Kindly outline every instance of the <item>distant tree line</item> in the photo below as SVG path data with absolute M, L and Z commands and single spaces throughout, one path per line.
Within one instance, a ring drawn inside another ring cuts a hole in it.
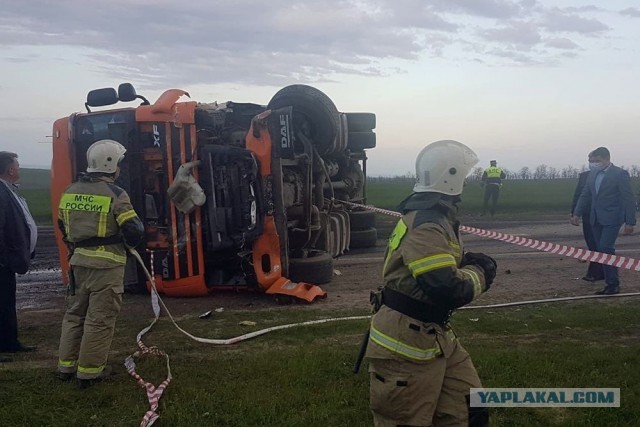
M 580 173 L 587 170 L 587 165 L 582 165 L 579 169 L 570 165 L 564 168 L 560 169 L 543 164 L 541 164 L 532 169 L 527 166 L 522 167 L 520 170 L 516 171 L 503 168 L 507 179 L 515 180 L 546 179 L 566 179 L 577 178 Z M 399 175 L 388 177 L 368 177 L 367 179 L 371 181 L 396 181 L 400 180 L 415 181 L 415 176 L 413 172 L 408 172 L 403 175 Z M 485 168 L 479 167 L 475 167 L 467 179 L 473 181 L 480 181 Z M 619 166 L 623 169 L 628 171 L 631 177 L 640 177 L 640 166 L 636 165 L 632 165 L 631 167 Z

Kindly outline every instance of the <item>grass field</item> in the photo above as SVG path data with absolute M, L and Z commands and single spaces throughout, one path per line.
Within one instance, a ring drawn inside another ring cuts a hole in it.
M 504 181 L 500 194 L 498 205 L 498 216 L 516 216 L 521 217 L 530 214 L 552 214 L 565 213 L 569 215 L 573 196 L 577 183 L 577 179 L 560 179 L 550 180 L 520 180 Z M 382 208 L 395 209 L 402 200 L 411 193 L 413 186 L 413 181 L 405 179 L 385 180 L 374 180 L 369 181 L 367 188 L 368 203 Z M 478 181 L 471 181 L 465 187 L 462 197 L 462 211 L 466 214 L 476 215 L 482 212 L 483 194 L 483 189 Z M 636 198 L 640 192 L 640 179 L 632 178 L 632 190 Z
M 574 190 L 577 183 L 577 179 L 559 179 L 555 180 L 523 180 L 505 181 L 502 188 L 498 208 L 498 216 L 508 216 L 525 217 L 530 215 L 547 214 L 569 213 Z M 22 179 L 21 192 L 28 201 L 32 214 L 40 225 L 51 224 L 51 209 L 49 189 L 50 183 L 49 170 L 21 169 Z M 367 185 L 368 203 L 382 208 L 395 209 L 402 200 L 411 193 L 414 181 L 400 178 L 387 180 L 373 179 Z M 477 215 L 481 212 L 483 190 L 478 182 L 471 182 L 464 188 L 462 210 L 463 214 Z M 636 196 L 640 193 L 640 179 L 634 178 L 632 182 L 633 191 Z
M 162 320 L 145 340 L 147 345 L 156 344 L 170 354 L 174 378 L 160 403 L 161 426 L 372 426 L 368 406 L 368 378 L 365 364 L 358 376 L 351 372 L 366 321 L 351 321 L 290 329 L 227 347 L 198 344 L 175 331 L 167 320 Z M 458 311 L 454 317 L 454 326 L 463 344 L 471 354 L 485 387 L 612 387 L 621 389 L 621 408 L 504 408 L 491 410 L 492 426 L 635 426 L 640 416 L 640 372 L 637 368 L 640 349 L 640 313 L 634 300 L 610 302 L 585 302 L 485 311 Z M 0 370 L 0 424 L 9 426 L 113 426 L 136 425 L 147 409 L 146 394 L 125 372 L 121 362 L 134 349 L 135 335 L 149 321 L 144 317 L 128 315 L 118 323 L 111 360 L 117 373 L 110 381 L 81 392 L 73 383 L 62 383 L 53 377 L 55 360 L 28 363 L 34 355 L 20 356 L 24 362 L 22 369 Z M 367 313 L 363 312 L 321 313 L 289 308 L 257 312 L 224 312 L 206 321 L 198 319 L 196 313 L 179 321 L 191 333 L 207 337 L 228 337 L 266 327 L 305 320 Z M 26 329 L 23 334 L 25 342 L 40 342 L 42 347 L 56 348 L 59 324 Z M 167 375 L 162 358 L 140 360 L 138 371 L 144 378 L 156 384 Z M 238 322 L 247 319 L 259 322 L 251 328 L 238 326 Z
M 160 403 L 161 426 L 370 426 L 366 364 L 358 376 L 350 373 L 367 321 L 352 321 L 286 330 L 228 347 L 216 347 L 197 343 L 177 333 L 165 318 L 145 341 L 149 345 L 158 345 L 170 354 L 174 379 Z M 625 300 L 553 304 L 520 308 L 456 312 L 453 322 L 462 342 L 472 356 L 485 387 L 620 387 L 622 408 L 506 408 L 491 410 L 493 426 L 635 426 L 640 416 L 640 313 L 635 299 Z M 60 322 L 34 323 L 20 330 L 25 343 L 39 343 L 40 353 L 19 355 L 15 364 L 0 364 L 0 426 L 112 426 L 137 425 L 148 407 L 144 391 L 126 373 L 121 361 L 135 349 L 135 334 L 148 323 L 149 314 L 127 312 L 127 304 L 118 322 L 110 359 L 117 373 L 109 381 L 82 392 L 72 383 L 60 383 L 53 375 Z M 321 318 L 367 314 L 364 310 L 335 313 L 305 310 L 303 305 L 259 311 L 227 311 L 201 321 L 196 314 L 181 317 L 180 325 L 195 335 L 214 338 L 228 337 L 271 326 Z M 506 181 L 500 205 L 504 215 L 522 216 L 531 213 L 567 213 L 576 180 Z M 372 181 L 369 186 L 369 203 L 393 209 L 411 190 L 411 181 Z M 22 188 L 39 223 L 47 220 L 50 206 L 48 188 Z M 142 359 L 137 371 L 157 385 L 166 373 L 162 359 Z M 470 183 L 465 190 L 465 212 L 479 212 L 482 192 L 477 183 Z M 255 320 L 259 325 L 250 328 L 238 326 L 239 320 Z M 43 361 L 43 353 L 53 355 Z

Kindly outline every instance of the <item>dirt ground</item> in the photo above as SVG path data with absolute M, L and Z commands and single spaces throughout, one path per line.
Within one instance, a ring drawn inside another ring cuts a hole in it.
M 538 299 L 592 294 L 603 286 L 602 282 L 594 284 L 579 279 L 585 274 L 587 265 L 575 259 L 554 255 L 467 234 L 464 239 L 466 250 L 491 254 L 498 262 L 498 275 L 490 290 L 473 303 L 479 305 Z M 369 306 L 368 300 L 369 292 L 380 284 L 382 261 L 386 238 L 396 219 L 380 217 L 378 224 L 380 238 L 376 247 L 369 250 L 355 251 L 336 260 L 334 281 L 323 286 L 329 297 L 313 304 L 296 304 L 293 309 L 333 312 L 359 308 L 366 310 Z M 18 278 L 17 304 L 20 328 L 60 322 L 64 308 L 64 288 L 61 281 L 52 229 L 43 227 L 40 232 L 36 258 L 31 272 Z M 465 225 L 499 231 L 551 242 L 584 247 L 580 228 L 569 225 L 566 217 L 547 217 L 528 221 L 467 218 Z M 260 293 L 218 292 L 202 298 L 163 298 L 174 315 L 198 314 L 221 307 L 227 310 L 268 310 L 276 306 L 272 299 Z M 148 295 L 126 295 L 122 315 L 126 317 L 150 312 Z M 633 236 L 619 236 L 617 247 L 619 255 L 636 258 L 640 257 L 640 236 L 637 231 Z M 640 272 L 621 269 L 621 292 L 640 292 Z

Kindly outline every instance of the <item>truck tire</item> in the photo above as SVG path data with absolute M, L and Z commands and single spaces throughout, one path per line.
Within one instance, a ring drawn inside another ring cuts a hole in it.
M 365 230 L 352 230 L 350 237 L 350 249 L 363 248 L 375 247 L 377 242 L 377 230 L 374 228 L 370 228 Z
M 349 132 L 366 132 L 376 128 L 376 117 L 374 113 L 345 113 L 347 118 L 347 126 Z
M 351 229 L 353 231 L 360 231 L 375 227 L 375 212 L 369 211 L 350 211 L 349 213 Z
M 354 151 L 358 151 L 366 149 L 375 148 L 376 144 L 376 133 L 369 131 L 367 132 L 349 132 L 347 136 L 347 146 L 350 150 Z
M 274 109 L 292 106 L 293 110 L 294 132 L 299 132 L 303 129 L 308 129 L 306 136 L 313 140 L 320 155 L 327 155 L 336 151 L 337 138 L 340 127 L 340 120 L 339 113 L 335 105 L 328 96 L 314 87 L 299 84 L 285 87 L 278 91 L 269 102 L 268 109 Z
M 295 282 L 304 282 L 312 284 L 322 284 L 330 282 L 333 276 L 333 259 L 330 254 L 324 251 L 315 251 L 310 253 L 307 258 L 289 258 L 289 279 Z

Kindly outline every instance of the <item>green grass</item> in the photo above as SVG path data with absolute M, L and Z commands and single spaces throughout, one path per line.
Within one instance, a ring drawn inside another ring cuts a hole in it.
M 548 214 L 569 213 L 573 196 L 577 183 L 577 179 L 558 179 L 554 180 L 505 180 L 501 189 L 498 205 L 498 214 L 503 216 L 513 215 L 520 217 L 532 214 Z M 395 210 L 400 202 L 411 193 L 413 186 L 413 181 L 405 179 L 396 179 L 392 180 L 371 180 L 367 185 L 367 195 L 368 203 L 380 207 Z M 483 189 L 478 181 L 473 181 L 466 184 L 462 197 L 462 208 L 464 214 L 478 214 L 482 211 L 483 195 Z M 632 178 L 632 189 L 636 198 L 640 190 L 640 178 Z
M 50 191 L 47 189 L 23 189 L 21 188 L 19 192 L 27 201 L 31 214 L 38 225 L 48 225 L 52 224 L 51 199 Z
M 160 402 L 161 425 L 180 426 L 371 426 L 371 419 L 368 408 L 368 380 L 365 364 L 360 375 L 352 375 L 351 370 L 367 321 L 352 321 L 289 329 L 227 347 L 200 344 L 183 337 L 164 318 L 144 341 L 148 344 L 157 344 L 170 354 L 174 378 Z M 463 344 L 471 354 L 485 387 L 621 387 L 621 408 L 506 408 L 491 410 L 493 426 L 549 425 L 554 426 L 633 426 L 640 416 L 640 313 L 634 300 L 608 302 L 578 302 L 509 309 L 458 311 L 454 317 L 454 326 Z M 80 392 L 74 384 L 60 383 L 52 377 L 56 357 L 49 354 L 50 360 L 38 360 L 40 353 L 19 356 L 24 363 L 0 368 L 0 419 L 3 425 L 22 426 L 111 426 L 136 425 L 147 409 L 145 394 L 125 372 L 120 363 L 126 355 L 135 349 L 135 335 L 149 320 L 126 304 L 116 331 L 111 359 L 117 373 L 111 380 Z M 207 320 L 199 320 L 196 313 L 181 317 L 180 324 L 195 335 L 210 337 L 227 337 L 275 325 L 327 317 L 366 314 L 364 310 L 356 312 L 326 313 L 295 306 L 265 311 L 227 311 Z M 22 335 L 25 342 L 40 342 L 42 348 L 56 348 L 59 324 L 40 324 L 26 329 Z M 161 358 L 140 360 L 138 373 L 157 384 L 166 374 Z M 259 325 L 249 328 L 238 326 L 239 320 L 256 320 Z
M 51 171 L 48 169 L 34 169 L 20 168 L 20 180 L 19 182 L 22 189 L 41 189 L 48 190 L 51 185 Z
M 514 216 L 520 218 L 542 214 L 550 214 L 569 213 L 574 190 L 578 179 L 557 179 L 555 180 L 506 180 L 502 188 L 498 205 L 498 217 L 505 217 Z M 50 171 L 34 169 L 21 169 L 21 194 L 27 199 L 31 212 L 39 225 L 51 225 L 51 209 L 49 189 L 50 185 Z M 388 209 L 395 210 L 400 202 L 411 193 L 413 186 L 413 180 L 402 178 L 388 179 L 372 179 L 367 185 L 367 195 L 369 204 Z M 462 213 L 472 215 L 479 214 L 482 209 L 483 190 L 478 182 L 471 181 L 465 188 L 463 195 Z M 632 188 L 636 198 L 640 193 L 640 178 L 632 178 Z
M 38 225 L 52 225 L 50 188 L 51 184 L 51 171 L 43 169 L 34 169 L 20 168 L 20 185 L 19 192 L 27 201 L 31 213 Z

